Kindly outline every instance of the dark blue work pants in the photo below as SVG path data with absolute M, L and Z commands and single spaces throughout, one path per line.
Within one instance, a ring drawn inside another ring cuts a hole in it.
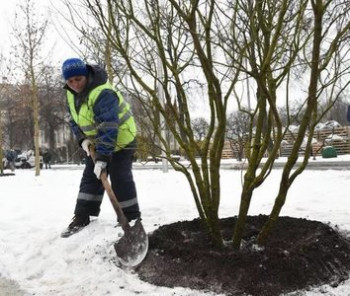
M 111 183 L 112 188 L 125 214 L 129 221 L 140 217 L 139 204 L 138 206 L 137 194 L 132 172 L 132 164 L 135 148 L 130 147 L 117 152 L 114 152 L 111 159 L 108 164 L 107 170 Z M 101 182 L 94 173 L 94 164 L 91 157 L 87 157 L 86 164 L 80 184 L 80 188 L 75 209 L 74 214 L 83 214 L 91 216 L 98 216 L 100 212 L 100 208 L 105 190 Z

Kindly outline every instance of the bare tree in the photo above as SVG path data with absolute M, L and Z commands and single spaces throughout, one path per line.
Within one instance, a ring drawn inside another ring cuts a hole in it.
M 348 124 L 347 118 L 346 115 L 349 104 L 349 103 L 350 102 L 345 100 L 345 96 L 341 96 L 335 103 L 330 111 L 327 113 L 326 118 L 328 120 L 333 120 L 337 121 L 340 125 L 345 126 L 349 125 Z
M 13 106 L 13 102 L 8 100 L 8 93 L 11 88 L 8 80 L 11 73 L 11 70 L 8 64 L 10 62 L 0 53 L 0 73 L 1 77 L 0 88 L 0 174 L 3 174 L 4 166 L 3 168 L 4 149 L 5 147 L 9 148 L 13 148 L 13 143 L 11 135 L 7 129 L 6 122 L 6 118 Z M 8 138 L 9 143 L 6 143 L 6 138 Z M 6 133 L 7 137 L 4 137 Z
M 1 101 L 3 102 L 3 128 L 6 135 L 6 139 L 5 143 L 7 147 L 31 149 L 34 147 L 33 128 L 33 115 L 31 103 L 28 99 L 30 95 L 27 85 L 20 85 L 9 83 L 7 83 L 3 90 Z
M 26 0 L 23 4 L 19 5 L 19 10 L 16 17 L 24 20 L 24 24 L 18 22 L 14 27 L 14 33 L 17 37 L 18 44 L 15 48 L 16 53 L 22 69 L 25 75 L 25 82 L 29 85 L 31 102 L 32 103 L 33 119 L 34 133 L 33 137 L 34 139 L 35 161 L 35 174 L 36 176 L 40 175 L 40 164 L 39 141 L 39 135 L 40 131 L 39 126 L 39 112 L 38 85 L 38 81 L 43 61 L 42 59 L 41 52 L 45 39 L 45 35 L 48 24 L 48 19 L 41 19 L 37 16 L 35 7 L 32 0 Z
M 284 204 L 290 186 L 303 171 L 308 163 L 314 127 L 332 107 L 349 83 L 345 78 L 349 71 L 347 39 L 350 25 L 347 15 L 349 8 L 343 1 L 306 0 L 300 1 L 285 0 L 267 1 L 240 0 L 236 1 L 167 1 L 147 0 L 143 1 L 81 0 L 81 4 L 89 10 L 114 52 L 126 67 L 129 78 L 124 74 L 117 77 L 124 91 L 137 99 L 147 120 L 142 132 L 152 129 L 158 140 L 153 144 L 164 152 L 174 169 L 183 173 L 189 182 L 199 214 L 215 244 L 223 246 L 219 224 L 220 184 L 219 173 L 226 128 L 227 102 L 235 96 L 238 107 L 249 115 L 249 124 L 246 154 L 248 161 L 248 167 L 245 173 L 238 218 L 233 233 L 233 246 L 239 249 L 253 193 L 268 177 L 278 154 L 282 139 L 294 117 L 300 119 L 300 128 L 290 155 L 282 172 L 280 187 L 270 216 L 258 237 L 258 243 L 263 244 L 274 225 Z M 196 140 L 192 124 L 191 107 L 198 100 L 208 105 L 208 130 L 200 146 Z M 191 164 L 191 170 L 170 157 L 172 148 L 163 131 L 170 132 L 187 156 Z M 291 93 L 296 84 L 302 85 L 304 92 L 300 99 L 302 107 L 295 113 L 290 111 Z M 243 82 L 247 82 L 255 91 L 253 104 L 249 99 L 248 109 L 244 108 L 239 92 Z M 285 102 L 288 125 L 284 126 L 278 110 L 278 102 L 282 96 Z M 301 164 L 297 164 L 298 153 L 306 135 L 308 140 L 305 155 Z M 323 109 L 318 108 L 321 102 L 327 102 Z M 196 159 L 198 154 L 202 160 L 199 164 Z M 267 155 L 266 162 L 261 161 Z
M 201 141 L 204 140 L 205 137 L 209 128 L 209 125 L 205 118 L 201 117 L 193 119 L 192 124 L 193 129 L 194 133 L 194 136 L 197 141 Z
M 230 140 L 230 143 L 232 150 L 237 150 L 237 158 L 240 162 L 244 156 L 244 149 L 247 144 L 248 137 L 250 124 L 250 117 L 248 113 L 240 111 L 236 111 L 229 114 L 227 121 L 226 130 L 226 139 Z
M 287 111 L 289 115 L 290 93 L 294 86 L 293 82 L 299 79 L 298 83 L 299 87 L 304 86 L 305 90 L 301 107 L 298 111 L 300 120 L 299 132 L 293 145 L 292 151 L 282 172 L 280 186 L 273 208 L 269 217 L 258 237 L 258 243 L 263 244 L 274 226 L 286 199 L 288 191 L 294 181 L 303 171 L 307 165 L 310 154 L 314 127 L 330 109 L 349 83 L 345 78 L 349 71 L 349 49 L 345 42 L 348 36 L 350 24 L 348 16 L 349 8 L 343 1 L 324 1 L 320 0 L 304 1 L 297 1 L 283 0 L 279 1 L 236 1 L 236 7 L 237 19 L 233 28 L 234 32 L 233 48 L 245 50 L 248 66 L 244 70 L 255 83 L 256 87 L 256 106 L 252 114 L 256 122 L 256 129 L 251 128 L 249 141 L 251 145 L 248 157 L 248 167 L 245 174 L 239 213 L 233 236 L 233 243 L 236 248 L 240 247 L 246 219 L 254 189 L 261 185 L 269 175 L 284 135 L 289 126 L 283 127 L 282 122 L 277 106 L 279 89 L 284 89 Z M 305 153 L 301 164 L 297 164 L 300 148 L 306 136 L 307 142 Z M 321 101 L 326 101 L 327 105 L 322 112 L 318 112 Z M 261 163 L 262 158 L 268 153 L 267 162 Z
M 38 93 L 40 104 L 40 127 L 44 132 L 49 144 L 49 149 L 54 149 L 56 146 L 55 132 L 56 134 L 59 129 L 64 129 L 64 125 L 68 126 L 68 122 L 65 118 L 68 109 L 65 103 L 64 96 L 64 91 L 62 87 L 60 79 L 59 79 L 54 75 L 55 71 L 52 67 L 46 67 L 43 69 L 41 83 L 38 89 Z
M 218 210 L 220 198 L 220 185 L 219 174 L 222 148 L 224 144 L 227 102 L 239 75 L 223 62 L 220 57 L 227 54 L 218 45 L 219 32 L 230 33 L 224 28 L 231 19 L 218 12 L 217 6 L 214 2 L 202 4 L 197 1 L 179 5 L 176 0 L 165 3 L 161 1 L 107 1 L 107 8 L 99 1 L 82 1 L 90 10 L 104 33 L 110 40 L 111 46 L 126 66 L 130 75 L 129 77 L 119 77 L 124 89 L 138 99 L 149 122 L 148 127 L 159 139 L 153 145 L 162 150 L 175 170 L 182 172 L 188 178 L 199 214 L 214 242 L 219 245 L 223 244 L 219 225 Z M 207 133 L 200 144 L 195 140 L 190 107 L 196 99 L 200 99 L 210 107 Z M 170 132 L 191 163 L 192 171 L 171 157 L 172 146 L 166 135 Z M 113 12 L 113 19 L 106 15 L 106 11 Z M 198 154 L 202 160 L 199 165 L 196 159 Z M 112 23 L 112 34 L 107 33 Z
M 4 155 L 3 151 L 4 143 L 3 124 L 3 114 L 4 106 L 3 93 L 6 87 L 3 83 L 0 86 L 0 174 L 3 174 L 4 167 L 3 166 L 3 161 Z M 1 64 L 3 64 L 3 60 L 2 56 L 0 56 L 0 60 Z

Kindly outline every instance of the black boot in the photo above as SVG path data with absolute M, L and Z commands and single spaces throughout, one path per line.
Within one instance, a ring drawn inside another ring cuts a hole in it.
M 78 232 L 90 223 L 90 219 L 88 215 L 84 215 L 78 214 L 73 217 L 72 221 L 69 225 L 67 229 L 61 233 L 61 237 L 68 237 Z

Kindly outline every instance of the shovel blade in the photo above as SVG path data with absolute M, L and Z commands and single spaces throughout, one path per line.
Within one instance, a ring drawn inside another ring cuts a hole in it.
M 148 248 L 148 237 L 143 227 L 140 218 L 135 223 L 135 225 L 126 230 L 120 240 L 114 244 L 115 251 L 120 262 L 123 266 L 130 267 L 134 267 L 138 265 L 143 261 L 147 254 Z

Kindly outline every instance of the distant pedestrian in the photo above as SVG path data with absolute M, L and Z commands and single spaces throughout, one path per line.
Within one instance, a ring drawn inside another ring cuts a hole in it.
M 5 154 L 8 163 L 7 164 L 8 168 L 12 170 L 10 171 L 14 171 L 15 169 L 15 162 L 17 155 L 14 149 L 9 149 L 11 150 L 6 151 L 6 156 Z
M 43 156 L 43 160 L 45 167 L 45 169 L 51 169 L 51 154 L 49 150 L 48 149 L 44 151 Z

